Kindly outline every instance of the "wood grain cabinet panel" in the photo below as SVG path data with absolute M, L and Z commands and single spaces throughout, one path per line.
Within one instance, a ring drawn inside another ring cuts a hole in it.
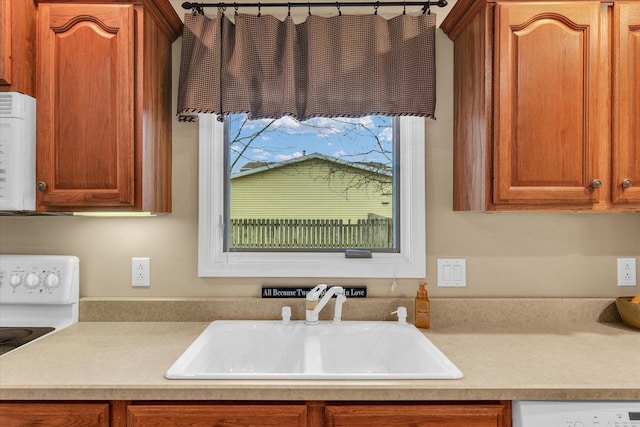
M 134 123 L 133 119 L 134 63 L 134 36 L 133 31 L 134 9 L 133 5 L 86 5 L 81 7 L 73 5 L 39 4 L 39 25 L 38 136 L 38 181 L 46 184 L 46 189 L 39 192 L 38 207 L 87 206 L 134 207 Z
M 603 179 L 598 156 L 599 126 L 607 125 L 597 118 L 602 106 L 597 105 L 597 95 L 600 89 L 598 69 L 600 62 L 599 21 L 599 2 L 576 2 L 550 7 L 544 4 L 525 4 L 498 3 L 496 13 L 496 50 L 498 61 L 495 78 L 498 108 L 495 143 L 494 200 L 495 204 L 515 202 L 555 203 L 559 200 L 565 203 L 598 201 L 601 192 L 593 190 L 591 183 L 593 179 Z
M 640 207 L 636 182 L 640 174 L 638 102 L 639 91 L 638 42 L 640 11 L 637 1 L 616 1 L 607 4 L 590 1 L 551 1 L 547 2 L 472 0 L 457 3 L 440 27 L 454 42 L 454 210 L 572 210 L 639 211 Z
M 169 426 L 194 426 L 198 425 L 248 427 L 258 426 L 361 427 L 381 426 L 390 427 L 425 427 L 429 426 L 448 427 L 509 427 L 511 423 L 511 406 L 508 402 L 406 403 L 359 402 L 345 402 L 335 403 L 325 402 L 250 404 L 223 403 L 217 404 L 155 404 L 147 405 L 142 402 L 127 406 L 128 427 Z
M 35 97 L 35 42 L 36 8 L 34 0 L 0 0 L 0 91 L 20 92 Z
M 428 427 L 432 426 L 445 427 L 505 427 L 510 425 L 510 413 L 506 405 L 496 404 L 421 404 L 389 405 L 355 404 L 351 405 L 327 405 L 325 409 L 325 418 L 324 427 L 368 427 L 375 426 L 398 427 Z
M 171 208 L 171 44 L 181 29 L 180 20 L 166 0 L 88 4 L 76 1 L 40 0 L 38 4 L 37 133 L 37 211 L 140 211 L 169 212 Z
M 274 405 L 252 404 L 243 405 L 227 404 L 192 405 L 188 404 L 166 405 L 129 405 L 127 412 L 127 427 L 184 427 L 201 426 L 266 427 L 303 427 L 307 425 L 307 410 L 304 404 L 291 405 L 282 403 Z
M 613 152 L 612 175 L 612 193 L 613 203 L 621 205 L 632 204 L 640 205 L 640 2 L 616 2 L 613 7 L 613 68 L 612 72 L 613 92 Z
M 12 38 L 11 0 L 0 2 L 0 85 L 4 86 L 8 86 L 11 84 L 12 76 L 12 61 L 11 63 L 12 50 L 11 46 Z
M 109 403 L 0 403 L 0 427 L 25 427 L 29 426 L 50 427 L 110 427 Z
M 329 402 L 319 401 L 297 402 L 246 402 L 242 401 L 224 402 L 208 402 L 172 401 L 167 402 L 119 401 L 87 403 L 75 402 L 14 402 L 2 401 L 0 405 L 0 426 L 5 427 L 43 426 L 88 427 L 193 427 L 197 426 L 222 427 L 367 427 L 375 426 L 396 427 L 511 427 L 511 401 L 404 402 Z

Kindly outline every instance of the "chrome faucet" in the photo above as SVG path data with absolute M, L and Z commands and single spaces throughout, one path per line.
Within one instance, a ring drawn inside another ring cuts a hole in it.
M 333 286 L 327 289 L 327 284 L 319 284 L 306 294 L 306 318 L 305 323 L 313 325 L 319 323 L 318 317 L 319 313 L 333 296 L 337 295 L 334 314 L 333 322 L 341 322 L 342 306 L 346 299 L 343 287 L 339 286 Z M 319 300 L 320 296 L 324 291 L 324 296 Z

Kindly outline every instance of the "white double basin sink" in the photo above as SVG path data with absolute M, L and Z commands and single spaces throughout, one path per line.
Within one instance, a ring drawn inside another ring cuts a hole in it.
M 169 379 L 436 379 L 459 379 L 464 375 L 428 338 L 413 325 L 396 322 L 366 321 L 321 322 L 311 326 L 301 321 L 213 321 L 164 374 Z

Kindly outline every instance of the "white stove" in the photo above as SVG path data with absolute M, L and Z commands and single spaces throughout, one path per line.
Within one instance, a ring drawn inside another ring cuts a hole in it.
M 74 256 L 32 255 L 14 255 L 0 254 L 0 356 L 20 346 L 67 327 L 78 322 L 79 282 L 79 259 Z

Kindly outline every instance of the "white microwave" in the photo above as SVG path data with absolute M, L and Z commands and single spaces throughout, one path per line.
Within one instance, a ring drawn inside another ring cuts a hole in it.
M 35 211 L 36 174 L 36 109 L 35 98 L 16 92 L 0 92 L 0 211 Z

